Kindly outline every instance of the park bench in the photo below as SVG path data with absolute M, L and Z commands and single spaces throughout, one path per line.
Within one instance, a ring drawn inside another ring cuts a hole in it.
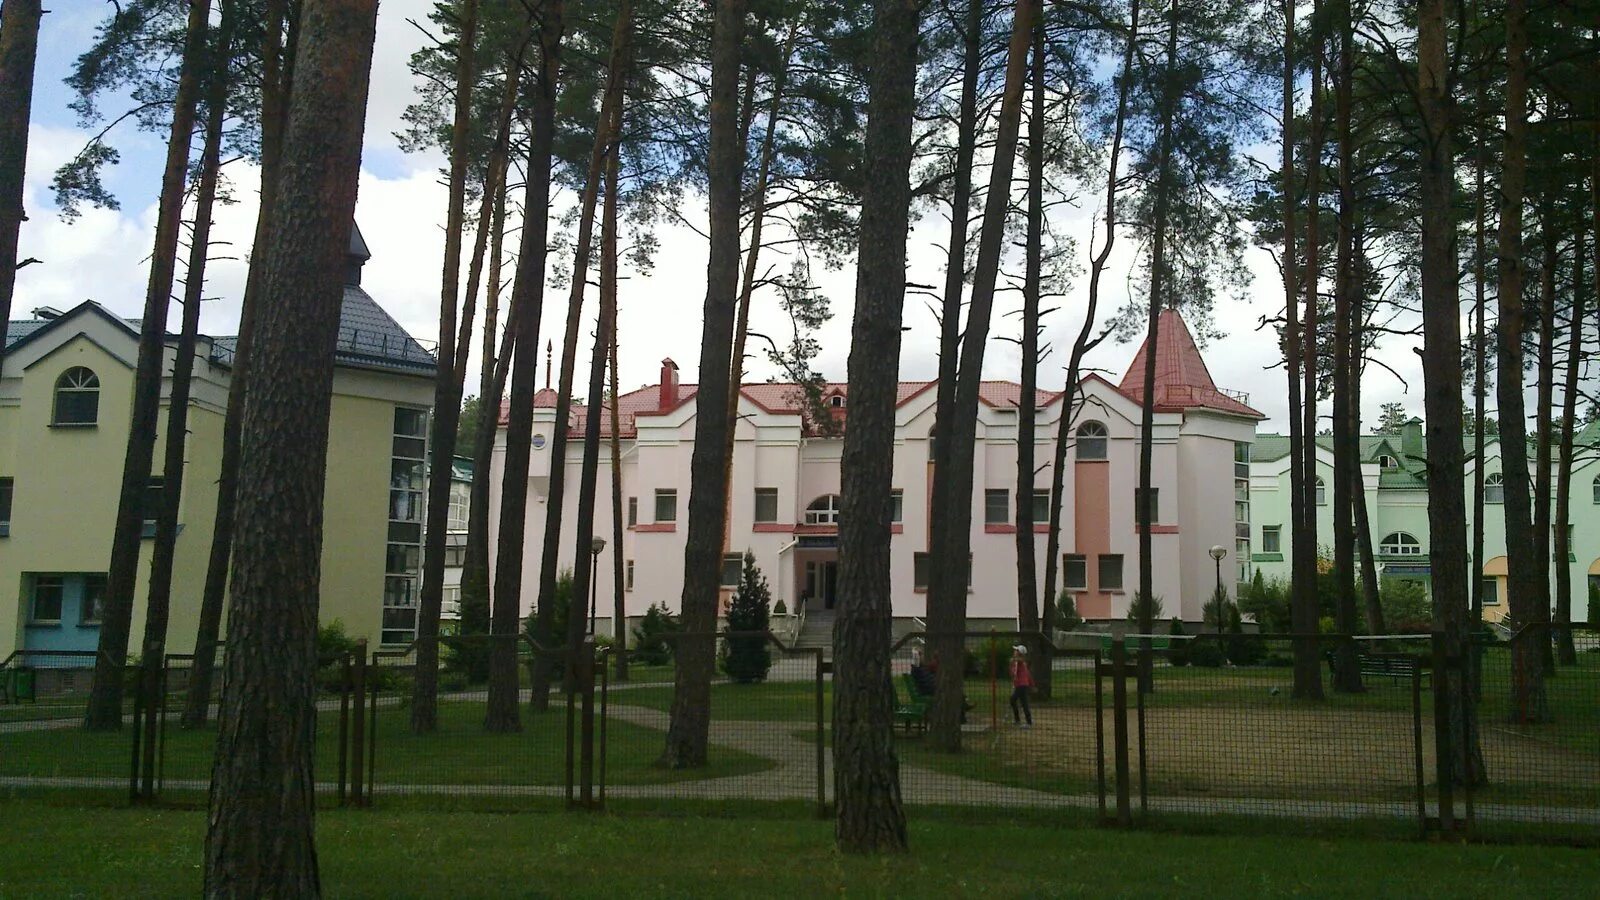
M 894 714 L 896 726 L 903 726 L 908 735 L 915 729 L 919 733 L 926 731 L 929 700 L 917 693 L 915 682 L 909 674 L 901 675 L 905 697 L 900 696 L 900 691 L 896 690 L 896 703 Z
M 1360 673 L 1364 678 L 1373 677 L 1383 677 L 1410 680 L 1419 670 L 1424 677 L 1428 674 L 1419 663 L 1417 657 L 1405 654 L 1357 653 L 1357 659 Z M 1337 651 L 1329 650 L 1324 653 L 1331 675 L 1337 676 Z

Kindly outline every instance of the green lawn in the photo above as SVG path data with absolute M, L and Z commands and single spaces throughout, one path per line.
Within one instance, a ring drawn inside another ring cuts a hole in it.
M 820 821 L 557 814 L 502 815 L 462 813 L 323 811 L 318 816 L 319 866 L 325 893 L 336 897 L 675 896 L 1080 896 L 1084 895 L 1218 897 L 1261 896 L 1528 897 L 1589 895 L 1600 878 L 1600 857 L 1589 850 L 1541 846 L 1515 848 L 1280 837 L 1209 837 L 1016 825 L 912 822 L 910 855 L 887 858 L 851 858 L 832 848 L 832 823 Z M 27 839 L 0 842 L 0 897 L 158 897 L 195 895 L 200 887 L 204 816 L 203 812 L 66 808 L 20 801 L 0 808 L 0 821 L 26 825 Z
M 439 705 L 439 732 L 420 738 L 409 733 L 407 710 L 401 707 L 380 708 L 375 775 L 379 784 L 556 785 L 565 783 L 565 709 L 556 704 L 544 715 L 522 711 L 524 731 L 510 735 L 493 735 L 482 731 L 483 703 L 447 700 Z M 126 777 L 129 769 L 131 729 L 116 734 L 90 733 L 73 728 L 0 735 L 0 775 Z M 751 773 L 770 768 L 772 764 L 760 757 L 713 745 L 709 769 L 682 771 L 662 769 L 653 765 L 663 746 L 662 732 L 612 719 L 608 729 L 607 784 L 654 784 Z M 214 730 L 186 731 L 169 722 L 164 768 L 166 780 L 209 779 L 215 738 Z M 337 774 L 337 711 L 320 711 L 315 763 L 318 780 L 332 782 Z

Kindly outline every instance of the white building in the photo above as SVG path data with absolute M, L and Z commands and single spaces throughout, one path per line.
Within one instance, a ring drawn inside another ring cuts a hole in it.
M 1196 622 L 1217 581 L 1211 547 L 1223 546 L 1222 576 L 1230 591 L 1249 559 L 1248 451 L 1260 413 L 1215 387 L 1182 317 L 1170 310 L 1161 317 L 1154 426 L 1154 590 L 1167 614 Z M 736 428 L 724 600 L 737 580 L 736 559 L 751 550 L 778 600 L 791 609 L 804 597 L 813 615 L 849 601 L 836 590 L 841 449 L 849 410 L 847 384 L 826 384 L 821 397 L 831 427 L 820 427 L 799 385 L 764 383 L 743 386 Z M 1094 374 L 1081 380 L 1063 496 L 1062 582 L 1087 620 L 1124 618 L 1137 588 L 1138 537 L 1134 521 L 1144 348 L 1119 387 Z M 695 385 L 679 384 L 677 366 L 669 359 L 662 362 L 660 382 L 619 397 L 625 537 L 623 547 L 627 615 L 637 617 L 656 601 L 676 611 L 681 593 L 695 418 Z M 1014 496 L 1020 387 L 995 380 L 983 383 L 976 434 L 972 526 L 973 572 L 968 614 L 981 625 L 1014 623 L 1016 612 Z M 901 382 L 896 423 L 891 559 L 894 615 L 901 621 L 925 615 L 931 442 L 936 392 L 934 382 Z M 547 389 L 536 396 L 523 577 L 524 615 L 537 594 L 556 393 Z M 1042 585 L 1053 443 L 1063 406 L 1061 394 L 1040 392 L 1036 436 L 1035 521 L 1039 578 Z M 572 567 L 584 409 L 574 409 L 567 455 L 562 568 Z M 608 449 L 602 446 L 595 534 L 612 535 Z M 496 525 L 504 464 L 505 408 L 491 474 Z M 598 566 L 599 615 L 608 620 L 613 588 L 609 558 Z

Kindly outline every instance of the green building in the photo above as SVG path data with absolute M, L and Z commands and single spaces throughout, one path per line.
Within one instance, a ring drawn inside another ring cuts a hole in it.
M 1397 433 L 1369 434 L 1360 437 L 1360 464 L 1367 512 L 1380 578 L 1402 578 L 1430 584 L 1428 497 L 1425 475 L 1426 443 L 1421 419 L 1413 419 Z M 1252 448 L 1250 491 L 1252 566 L 1267 578 L 1289 578 L 1293 526 L 1290 515 L 1290 440 L 1281 434 L 1258 434 Z M 1590 584 L 1600 586 L 1600 452 L 1600 425 L 1591 424 L 1577 436 L 1569 505 L 1572 524 L 1571 552 L 1565 561 L 1552 560 L 1551 587 L 1556 564 L 1570 566 L 1573 621 L 1588 621 Z M 1484 609 L 1487 620 L 1499 621 L 1507 615 L 1504 498 L 1498 435 L 1487 435 L 1483 464 L 1485 474 Z M 1331 556 L 1333 465 L 1332 437 L 1317 437 L 1317 513 L 1318 541 L 1324 556 Z M 1470 550 L 1474 461 L 1469 438 L 1465 480 Z

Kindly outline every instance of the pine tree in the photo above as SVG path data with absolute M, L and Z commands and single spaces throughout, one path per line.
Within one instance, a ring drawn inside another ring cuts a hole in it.
M 746 550 L 743 560 L 740 582 L 730 601 L 727 613 L 728 631 L 753 633 L 743 636 L 731 636 L 724 642 L 722 670 L 737 683 L 745 684 L 764 681 L 772 665 L 771 653 L 765 634 L 769 626 L 771 610 L 771 598 L 767 580 L 756 565 L 754 554 Z

